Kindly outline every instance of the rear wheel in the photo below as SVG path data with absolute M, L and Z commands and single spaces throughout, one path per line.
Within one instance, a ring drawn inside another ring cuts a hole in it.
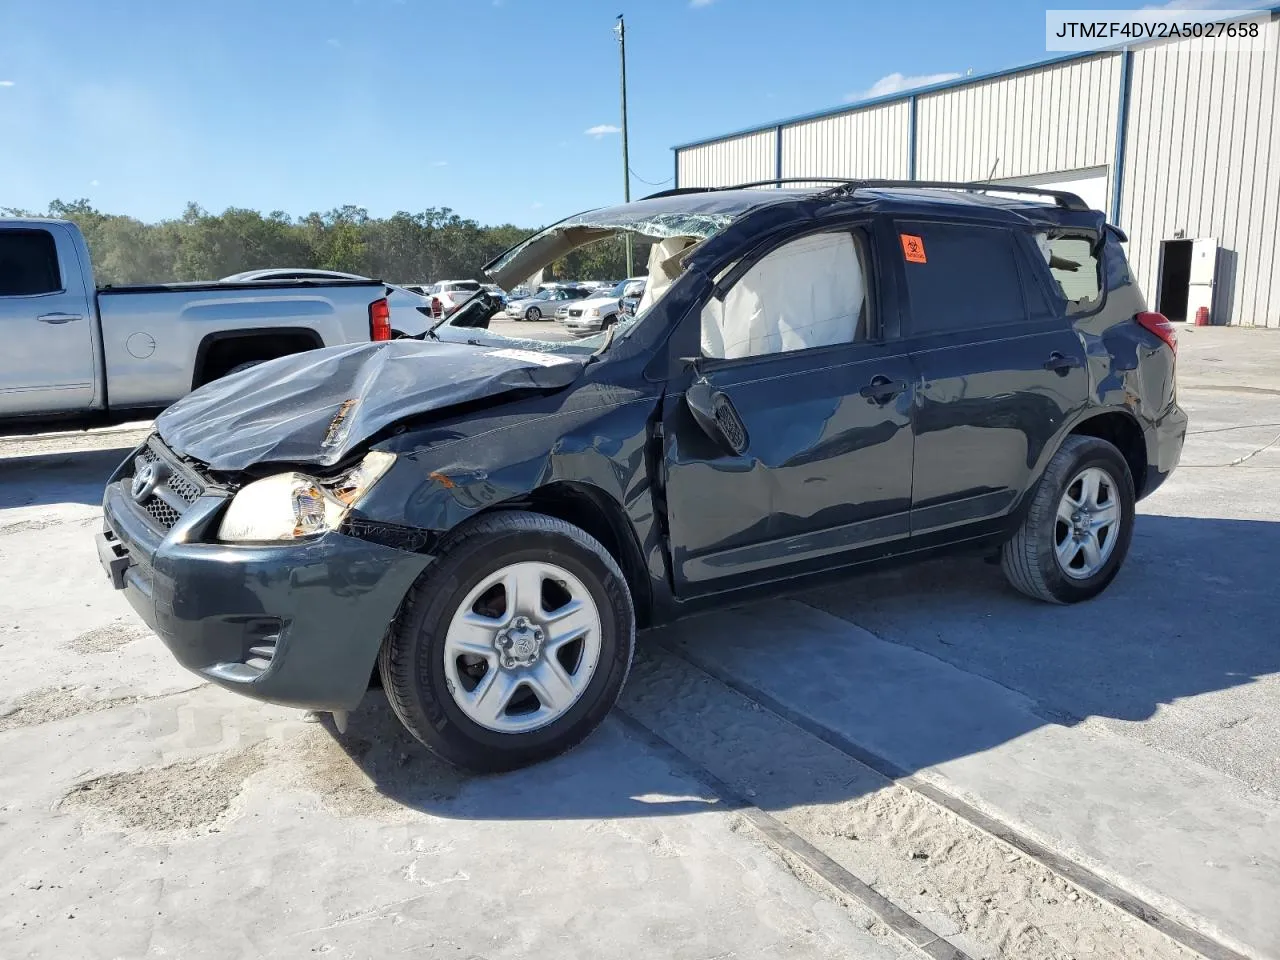
M 540 309 L 536 307 L 530 307 L 525 313 L 525 320 L 535 322 L 541 320 L 542 315 Z
M 1002 547 L 1001 566 L 1011 584 L 1026 595 L 1052 603 L 1071 603 L 1095 597 L 1114 579 L 1126 555 L 1132 535 L 1135 501 L 1133 479 L 1123 455 L 1110 443 L 1094 437 L 1069 436 L 1050 462 L 1033 496 L 1032 503 L 1016 535 Z
M 578 528 L 554 518 L 512 510 L 481 517 L 452 534 L 438 557 L 412 588 L 383 646 L 378 667 L 393 711 L 418 740 L 453 764 L 481 771 L 507 770 L 547 759 L 577 744 L 598 726 L 617 699 L 630 667 L 634 644 L 634 613 L 629 589 L 615 561 L 599 543 Z

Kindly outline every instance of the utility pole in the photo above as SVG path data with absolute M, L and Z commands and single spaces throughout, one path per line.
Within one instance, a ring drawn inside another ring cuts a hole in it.
M 624 202 L 630 202 L 630 178 L 627 111 L 626 55 L 625 42 L 625 22 L 623 14 L 619 14 L 613 29 L 618 39 L 620 55 L 621 97 L 621 135 L 624 172 Z M 630 277 L 634 274 L 633 261 L 633 245 L 631 233 L 627 232 L 625 236 L 626 264 L 626 276 Z

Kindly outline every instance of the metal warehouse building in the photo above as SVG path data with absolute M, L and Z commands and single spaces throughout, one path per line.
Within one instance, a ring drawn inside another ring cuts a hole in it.
M 1209 306 L 1211 323 L 1280 327 L 1280 69 L 1280 22 L 1274 9 L 1262 28 L 1268 32 L 1266 50 L 1210 52 L 1202 40 L 1174 41 L 1062 58 L 984 76 L 974 76 L 674 147 L 676 186 L 719 186 L 775 178 L 828 177 L 990 181 L 1073 190 L 1128 232 L 1128 255 L 1151 304 L 1174 320 L 1194 319 L 1198 305 Z

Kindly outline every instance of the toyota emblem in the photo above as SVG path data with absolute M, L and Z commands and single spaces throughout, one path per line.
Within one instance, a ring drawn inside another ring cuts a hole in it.
M 154 463 L 148 463 L 139 468 L 132 480 L 130 488 L 130 493 L 134 500 L 140 503 L 147 499 L 154 491 L 160 480 L 159 471 Z

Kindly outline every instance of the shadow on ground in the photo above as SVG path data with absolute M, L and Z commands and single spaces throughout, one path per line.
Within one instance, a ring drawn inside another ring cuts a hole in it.
M 653 645 L 685 651 L 703 662 L 744 664 L 760 676 L 793 680 L 804 701 L 827 712 L 838 703 L 872 744 L 893 743 L 908 772 L 988 750 L 1050 722 L 1071 725 L 1091 716 L 1137 721 L 1150 719 L 1161 705 L 1246 685 L 1280 670 L 1275 624 L 1280 622 L 1280 595 L 1274 588 L 1274 571 L 1280 568 L 1280 523 L 1144 516 L 1138 522 L 1130 558 L 1112 588 L 1094 601 L 1066 608 L 1030 601 L 1008 588 L 998 568 L 978 559 L 952 558 L 846 580 L 837 587 L 795 595 L 804 605 L 771 600 L 697 618 L 641 636 L 641 653 L 621 705 L 670 721 L 673 742 L 687 733 L 676 724 L 699 723 L 718 745 L 757 769 L 776 770 L 784 782 L 771 784 L 772 805 L 793 806 L 848 801 L 877 786 L 872 780 L 844 780 L 796 775 L 797 759 L 760 755 L 781 747 L 739 718 L 717 716 L 705 683 L 666 674 Z M 637 749 L 615 723 L 564 758 L 516 774 L 470 779 L 455 801 L 431 793 L 430 782 L 445 775 L 438 761 L 402 731 L 380 691 L 372 691 L 338 741 L 383 793 L 403 803 L 446 816 L 544 819 L 667 815 L 708 808 L 705 799 L 636 800 L 680 789 L 657 765 L 636 763 Z M 979 687 L 967 700 L 931 686 L 939 665 L 926 657 L 920 676 L 903 671 L 908 646 L 1022 694 L 1029 709 L 1010 710 L 995 686 Z M 879 644 L 857 629 L 841 629 L 851 620 L 890 643 Z M 797 620 L 783 608 L 813 613 Z M 845 619 L 822 618 L 821 609 Z
M 68 452 L 46 453 L 24 456 L 0 457 L 0 509 L 70 503 L 101 504 L 106 480 L 134 448 L 135 443 L 124 446 Z

